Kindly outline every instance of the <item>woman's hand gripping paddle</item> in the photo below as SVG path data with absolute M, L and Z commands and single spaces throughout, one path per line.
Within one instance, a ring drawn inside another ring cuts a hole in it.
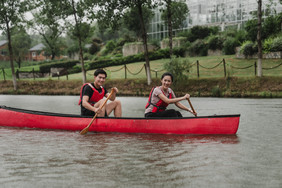
M 195 116 L 196 118 L 197 116 L 197 115 L 191 103 L 189 98 L 187 99 L 192 110 Z
M 82 135 L 86 134 L 89 130 L 89 129 L 91 126 L 93 122 L 96 118 L 98 114 L 96 112 L 95 115 L 87 127 L 83 129 L 80 133 Z M 109 98 L 110 98 L 114 91 L 112 88 L 111 92 L 102 105 L 99 109 L 102 109 L 107 102 Z

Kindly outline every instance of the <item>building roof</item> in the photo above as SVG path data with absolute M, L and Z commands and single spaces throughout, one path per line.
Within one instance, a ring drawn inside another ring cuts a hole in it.
M 0 46 L 4 45 L 9 41 L 5 40 L 1 40 L 0 42 Z
M 29 49 L 29 51 L 40 51 L 44 49 L 45 47 L 46 46 L 42 43 L 39 44 Z

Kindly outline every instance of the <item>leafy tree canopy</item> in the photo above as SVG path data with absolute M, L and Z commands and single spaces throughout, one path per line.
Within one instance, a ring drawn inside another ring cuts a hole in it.
M 136 12 L 138 12 L 138 8 L 137 7 L 133 7 L 129 9 L 130 10 L 126 12 L 123 17 L 124 24 L 128 29 L 129 30 L 134 31 L 134 32 L 138 38 L 141 38 L 142 32 L 141 27 L 140 20 L 138 16 L 136 16 Z M 145 6 L 143 6 L 142 9 L 143 16 L 146 29 L 147 30 L 149 26 L 149 24 L 154 14 L 152 10 Z
M 171 21 L 172 23 L 172 27 L 173 29 L 182 28 L 184 26 L 184 22 L 186 19 L 189 13 L 189 10 L 186 3 L 179 1 L 181 2 L 172 1 L 171 4 L 171 9 L 172 17 Z M 164 20 L 167 25 L 168 19 L 168 12 L 167 8 L 165 9 L 164 9 L 162 14 L 161 16 L 162 20 Z

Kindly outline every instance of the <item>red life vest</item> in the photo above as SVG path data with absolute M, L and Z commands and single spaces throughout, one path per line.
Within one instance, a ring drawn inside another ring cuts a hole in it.
M 151 101 L 153 92 L 156 87 L 152 88 L 152 89 L 150 93 L 148 101 L 145 108 L 147 108 L 151 105 L 154 106 L 152 110 L 153 113 L 164 111 L 168 105 L 168 104 L 164 102 L 164 101 L 160 99 L 156 104 L 153 104 Z M 170 100 L 172 97 L 172 92 L 169 92 L 169 95 L 167 96 Z M 166 94 L 161 90 L 164 95 Z
M 105 90 L 102 86 L 101 89 L 102 87 L 102 91 L 100 94 L 99 92 L 96 88 L 95 90 L 95 86 L 94 88 L 91 83 L 85 83 L 81 88 L 80 95 L 80 99 L 78 104 L 79 106 L 82 102 L 82 93 L 85 86 L 88 85 L 92 88 L 93 92 L 92 96 L 91 97 L 88 102 L 93 106 L 95 106 L 93 105 L 99 101 L 99 100 L 103 99 L 103 98 L 105 94 Z

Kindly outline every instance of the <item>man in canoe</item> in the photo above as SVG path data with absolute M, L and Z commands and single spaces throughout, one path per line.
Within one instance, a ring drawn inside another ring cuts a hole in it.
M 82 86 L 80 94 L 80 99 L 79 104 L 81 107 L 81 115 L 84 116 L 94 116 L 96 112 L 98 117 L 100 117 L 109 116 L 112 111 L 114 111 L 114 116 L 117 117 L 121 117 L 122 114 L 121 103 L 119 100 L 116 100 L 116 94 L 119 90 L 115 87 L 111 89 L 113 89 L 113 93 L 110 97 L 109 100 L 111 101 L 102 108 L 101 107 L 105 101 L 106 99 L 103 97 L 107 97 L 111 94 L 107 92 L 106 88 L 102 87 L 106 79 L 107 75 L 105 71 L 101 69 L 97 69 L 94 73 L 94 83 L 87 83 Z
M 161 80 L 162 85 L 157 87 L 152 88 L 149 97 L 147 104 L 146 103 L 145 116 L 146 118 L 153 117 L 182 117 L 182 115 L 180 112 L 173 109 L 168 109 L 167 111 L 166 107 L 170 104 L 173 103 L 179 108 L 187 111 L 195 115 L 196 117 L 197 113 L 188 108 L 179 102 L 183 100 L 189 99 L 190 95 L 186 94 L 182 97 L 176 97 L 173 91 L 170 87 L 173 81 L 173 75 L 167 72 L 162 75 Z

